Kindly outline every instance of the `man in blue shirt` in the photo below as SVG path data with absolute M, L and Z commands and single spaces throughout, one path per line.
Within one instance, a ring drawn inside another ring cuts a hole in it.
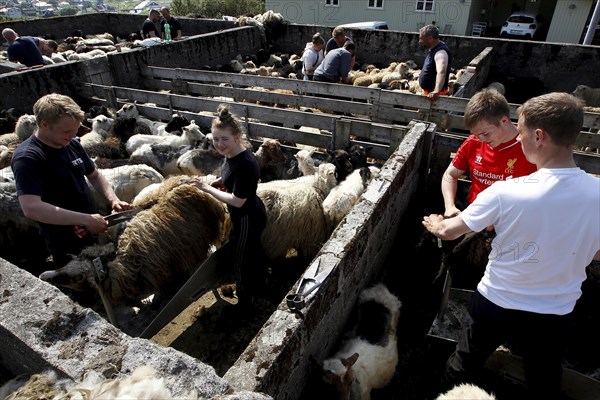
M 353 58 L 355 51 L 355 44 L 349 41 L 344 44 L 344 47 L 332 50 L 328 52 L 323 61 L 314 72 L 313 80 L 322 82 L 337 83 L 341 79 L 343 83 L 351 83 L 348 75 L 352 65 Z
M 448 83 L 451 66 L 451 54 L 449 48 L 444 42 L 439 40 L 439 30 L 436 26 L 431 24 L 420 29 L 419 34 L 419 44 L 430 50 L 425 59 L 419 78 L 419 82 L 420 86 L 423 90 L 424 94 L 428 96 L 430 100 L 435 101 L 439 96 L 448 94 Z
M 28 67 L 43 65 L 42 50 L 46 50 L 46 41 L 40 38 L 27 36 L 19 37 L 13 29 L 6 28 L 2 31 L 3 37 L 9 42 L 7 51 L 9 61 L 18 62 Z

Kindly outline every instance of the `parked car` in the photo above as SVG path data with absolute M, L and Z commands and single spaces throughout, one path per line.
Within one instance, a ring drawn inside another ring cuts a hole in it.
M 543 20 L 537 15 L 533 13 L 521 12 L 515 12 L 509 16 L 509 17 L 503 24 L 500 33 L 500 37 L 517 37 L 525 39 L 530 39 L 539 38 L 545 24 Z
M 341 27 L 348 28 L 353 28 L 374 29 L 379 29 L 386 30 L 388 29 L 388 25 L 386 21 L 368 21 L 366 22 L 361 22 L 351 23 L 340 25 Z

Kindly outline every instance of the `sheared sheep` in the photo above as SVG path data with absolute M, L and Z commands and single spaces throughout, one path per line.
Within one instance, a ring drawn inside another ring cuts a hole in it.
M 319 166 L 316 174 L 291 180 L 278 180 L 258 184 L 257 194 L 262 200 L 265 206 L 267 215 L 267 223 L 261 237 L 264 252 L 268 260 L 272 260 L 278 257 L 284 257 L 290 249 L 294 249 L 306 256 L 314 256 L 329 236 L 322 206 L 323 201 L 336 184 L 335 173 L 335 166 L 329 163 L 324 163 Z
M 124 201 L 131 202 L 134 197 L 144 188 L 150 184 L 163 182 L 164 178 L 160 173 L 150 166 L 143 164 L 137 165 L 125 165 L 109 169 L 98 169 L 98 172 L 104 176 L 114 191 L 118 198 Z M 104 213 L 110 213 L 111 209 L 110 205 L 103 196 L 98 193 L 90 184 L 89 186 L 91 189 L 100 211 Z
M 354 399 L 367 400 L 371 399 L 371 389 L 380 389 L 386 386 L 393 378 L 398 362 L 397 339 L 397 327 L 402 304 L 398 298 L 390 292 L 384 284 L 380 283 L 362 291 L 358 300 L 358 320 L 355 331 L 356 336 L 347 339 L 333 357 L 317 363 L 321 366 L 323 373 L 323 381 L 333 387 L 337 395 L 336 399 L 345 400 Z
M 177 166 L 182 174 L 191 176 L 198 175 L 207 175 L 211 174 L 220 177 L 221 172 L 221 168 L 226 158 L 220 154 L 213 148 L 206 149 L 200 148 L 196 148 L 188 151 L 180 156 L 177 161 Z
M 188 126 L 183 127 L 183 132 L 181 136 L 178 136 L 174 134 L 160 135 L 134 135 L 125 143 L 126 150 L 131 156 L 134 151 L 144 144 L 156 143 L 176 147 L 189 145 L 194 147 L 206 140 L 206 136 L 201 131 L 199 125 L 198 127 L 193 119 Z
M 600 88 L 592 88 L 586 85 L 578 85 L 572 93 L 574 96 L 579 98 L 583 100 L 586 106 L 591 106 L 593 107 L 600 106 Z
M 463 383 L 464 384 L 457 385 L 448 391 L 439 395 L 435 400 L 462 400 L 466 399 L 473 400 L 496 400 L 495 394 L 490 394 L 481 388 L 473 384 Z
M 129 159 L 129 164 L 145 164 L 155 169 L 165 177 L 182 174 L 177 165 L 178 159 L 185 153 L 191 150 L 193 146 L 174 146 L 157 143 L 152 144 L 144 144 L 133 152 Z
M 226 209 L 222 203 L 190 184 L 191 178 L 183 176 L 176 176 L 168 179 L 155 191 L 132 206 L 149 208 L 140 212 L 126 224 L 124 231 L 119 236 L 113 260 L 107 262 L 107 277 L 101 284 L 100 290 L 115 304 L 135 302 L 153 293 L 175 292 L 208 256 L 211 246 L 220 246 L 228 235 L 227 228 Z M 52 271 L 47 271 L 40 275 L 41 279 L 60 286 L 68 283 L 73 290 L 89 290 L 90 286 L 95 287 L 94 272 L 91 259 L 95 258 L 92 251 L 97 245 L 83 250 L 80 256 L 74 258 L 62 268 Z

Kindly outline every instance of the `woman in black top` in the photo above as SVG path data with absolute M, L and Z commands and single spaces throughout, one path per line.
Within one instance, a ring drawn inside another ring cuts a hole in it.
M 213 145 L 217 151 L 226 158 L 221 171 L 221 177 L 209 185 L 198 180 L 195 181 L 197 186 L 217 199 L 227 204 L 232 224 L 232 230 L 228 244 L 234 253 L 234 269 L 238 302 L 248 302 L 264 280 L 263 269 L 261 259 L 262 251 L 260 237 L 266 222 L 266 214 L 263 202 L 256 194 L 260 174 L 257 160 L 254 154 L 242 144 L 242 131 L 239 123 L 235 117 L 230 113 L 227 105 L 221 104 L 218 109 L 218 117 L 213 120 L 211 129 Z

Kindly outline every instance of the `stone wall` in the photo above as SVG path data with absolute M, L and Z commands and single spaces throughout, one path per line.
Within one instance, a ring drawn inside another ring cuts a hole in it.
M 47 34 L 54 35 L 59 42 L 66 37 L 71 36 L 77 30 L 82 30 L 84 34 L 99 34 L 107 32 L 125 39 L 133 32 L 139 32 L 147 15 L 108 13 L 95 13 L 76 16 L 70 16 L 6 22 L 0 23 L 0 30 L 9 27 L 13 29 L 21 36 L 38 36 L 42 37 Z M 201 19 L 181 17 L 177 17 L 182 24 L 182 35 L 191 36 L 213 32 L 234 27 L 234 22 L 215 19 Z

